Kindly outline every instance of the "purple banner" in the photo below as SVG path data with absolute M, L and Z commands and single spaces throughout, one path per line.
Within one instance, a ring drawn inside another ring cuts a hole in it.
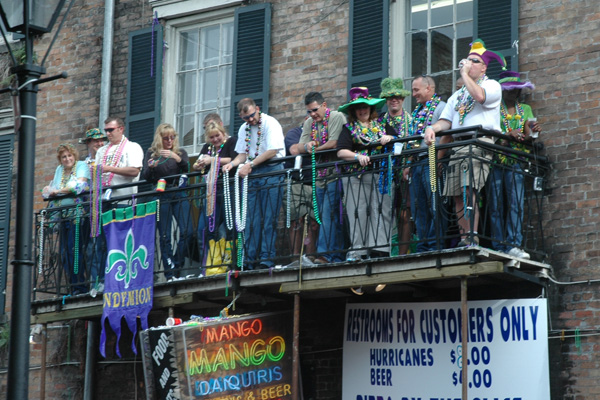
M 103 213 L 102 217 L 107 243 L 108 252 L 105 269 L 105 290 L 103 296 L 103 313 L 101 321 L 102 328 L 100 340 L 100 353 L 105 357 L 106 336 L 105 325 L 106 318 L 117 337 L 116 346 L 116 353 L 120 358 L 119 342 L 121 331 L 121 320 L 123 316 L 134 337 L 131 345 L 133 352 L 137 354 L 135 339 L 137 331 L 137 318 L 140 317 L 142 329 L 148 329 L 147 317 L 152 307 L 153 291 L 154 245 L 156 217 L 156 201 L 127 208 L 120 208 Z

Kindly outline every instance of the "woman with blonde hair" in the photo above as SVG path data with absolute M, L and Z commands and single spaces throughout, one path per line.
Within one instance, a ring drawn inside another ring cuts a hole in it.
M 43 188 L 42 192 L 43 198 L 51 198 L 49 208 L 62 207 L 81 203 L 83 199 L 66 195 L 78 195 L 88 188 L 88 181 L 90 177 L 90 171 L 88 165 L 82 161 L 78 161 L 79 154 L 76 148 L 71 144 L 66 143 L 57 146 L 57 157 L 59 164 L 55 171 L 54 177 L 50 185 Z M 76 234 L 81 234 L 77 221 L 76 211 L 72 207 L 52 214 L 60 220 L 59 230 L 60 240 L 60 254 L 62 265 L 68 277 L 72 294 L 79 294 L 85 292 L 83 267 L 82 260 L 83 251 L 77 251 L 79 259 L 75 260 Z
M 189 169 L 189 161 L 187 152 L 179 146 L 178 135 L 171 124 L 163 123 L 157 127 L 151 147 L 147 151 L 144 159 L 142 177 L 146 180 L 155 184 L 160 179 L 166 179 L 166 190 L 158 196 L 160 203 L 160 219 L 157 223 L 160 237 L 160 248 L 165 278 L 172 280 L 178 278 L 186 256 L 189 254 L 190 240 L 194 234 L 190 220 L 190 206 L 185 191 L 171 189 L 178 186 L 179 180 L 179 175 L 187 173 Z M 171 244 L 173 218 L 175 218 L 179 231 L 179 237 L 175 254 Z
M 205 205 L 201 211 L 198 223 L 198 239 L 203 258 L 207 256 L 207 264 L 212 265 L 219 260 L 223 261 L 224 255 L 206 251 L 211 239 L 217 242 L 222 238 L 232 237 L 233 232 L 227 232 L 225 224 L 223 188 L 222 179 L 218 179 L 222 175 L 221 166 L 229 163 L 238 155 L 235 150 L 236 140 L 231 140 L 222 125 L 210 120 L 205 127 L 205 137 L 206 143 L 203 147 L 197 160 L 194 164 L 193 168 L 207 174 L 206 179 L 206 200 Z

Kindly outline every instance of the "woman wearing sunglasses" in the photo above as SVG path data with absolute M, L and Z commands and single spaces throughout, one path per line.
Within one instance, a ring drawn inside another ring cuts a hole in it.
M 185 191 L 171 191 L 167 190 L 158 197 L 160 201 L 160 219 L 158 223 L 161 257 L 163 265 L 165 278 L 171 280 L 178 278 L 186 256 L 188 254 L 193 232 L 190 216 L 190 206 Z M 178 135 L 170 124 L 162 123 L 157 127 L 151 147 L 147 151 L 144 159 L 142 176 L 145 180 L 155 183 L 160 179 L 165 179 L 167 188 L 177 186 L 180 174 L 187 173 L 189 168 L 187 151 L 179 147 Z M 180 232 L 175 255 L 172 246 L 172 221 L 174 217 Z

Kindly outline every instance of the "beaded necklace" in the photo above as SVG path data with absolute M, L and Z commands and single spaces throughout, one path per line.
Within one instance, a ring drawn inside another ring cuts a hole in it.
M 455 106 L 455 111 L 458 111 L 459 115 L 459 124 L 462 125 L 468 113 L 473 110 L 475 104 L 475 100 L 464 85 L 459 91 L 457 102 Z M 483 74 L 477 81 L 477 85 L 481 86 L 482 83 L 488 79 L 487 75 Z
M 314 216 L 316 221 L 320 226 L 322 223 L 319 214 L 317 199 L 316 180 L 316 169 L 315 152 L 315 148 L 313 145 L 311 154 L 312 172 L 312 200 L 313 204 Z
M 225 203 L 225 216 L 226 226 L 228 230 L 233 230 L 233 222 L 231 206 L 230 186 L 229 175 L 229 170 L 223 172 L 223 179 Z
M 75 172 L 75 168 L 76 164 L 74 164 L 69 173 L 66 173 L 66 171 L 64 167 L 63 168 L 60 185 L 59 189 L 62 189 L 66 187 L 71 179 L 75 179 L 76 177 Z
M 110 150 L 113 145 L 112 143 L 109 144 L 104 155 L 102 162 L 102 167 L 107 165 L 112 166 L 117 166 L 120 161 L 122 156 L 123 150 L 128 140 L 125 136 L 123 136 L 118 146 L 113 154 L 109 159 L 109 154 Z M 103 176 L 103 186 L 110 186 L 113 178 L 115 174 L 111 172 L 106 180 Z
M 217 156 L 212 159 L 211 168 L 207 181 L 207 213 L 209 221 L 209 231 L 214 232 L 216 216 L 214 211 L 216 207 L 217 189 L 218 174 L 220 167 L 220 157 Z
M 434 93 L 433 97 L 424 104 L 426 105 L 420 104 L 416 107 L 412 114 L 413 119 L 412 124 L 412 135 L 422 135 L 426 127 L 431 125 L 433 115 L 442 98 L 435 93 Z
M 383 129 L 381 122 L 377 121 L 371 121 L 367 127 L 362 126 L 357 120 L 351 124 L 346 124 L 346 126 L 350 132 L 353 138 L 355 143 L 360 144 L 367 145 L 378 141 L 382 137 Z
M 91 225 L 90 237 L 94 238 L 100 235 L 101 231 L 100 216 L 102 212 L 102 204 L 101 200 L 102 186 L 102 167 L 95 164 L 93 164 L 91 168 L 92 186 L 90 200 L 90 227 Z
M 248 157 L 251 161 L 257 157 L 258 157 L 262 136 L 262 113 L 260 110 L 259 113 L 257 127 L 258 129 L 257 134 L 257 138 L 256 149 L 254 157 L 250 156 L 251 129 L 250 123 L 246 122 L 246 137 L 245 139 L 246 143 L 246 147 L 245 152 Z
M 370 121 L 370 125 L 368 127 L 364 127 L 357 121 L 345 125 L 353 138 L 353 142 L 359 145 L 367 145 L 375 143 L 381 139 L 384 131 L 383 126 L 380 121 Z M 381 151 L 381 147 L 378 148 L 372 147 L 371 148 L 354 151 L 358 154 L 365 155 L 369 155 L 369 150 L 371 155 L 379 154 Z M 357 164 L 347 167 L 347 172 L 353 172 L 366 169 Z
M 500 108 L 503 133 L 508 134 L 512 130 L 523 128 L 524 118 L 523 120 L 524 114 L 522 104 L 515 100 L 515 114 L 513 115 L 508 113 L 508 108 L 503 99 Z M 516 158 L 508 156 L 506 153 L 499 153 L 498 158 L 502 164 L 514 164 Z M 529 152 L 525 145 L 510 140 L 509 145 L 511 148 L 525 152 Z
M 513 115 L 509 114 L 504 100 L 502 100 L 500 109 L 502 118 L 502 121 L 504 129 L 504 133 L 507 133 L 511 130 L 522 128 L 523 120 L 523 114 L 524 116 L 522 105 L 517 101 L 515 101 L 515 114 Z
M 209 150 L 211 154 L 212 157 L 219 157 L 220 153 L 222 150 L 227 141 L 227 139 L 226 138 L 220 146 L 219 146 L 218 150 L 212 145 L 210 145 Z
M 384 116 L 382 120 L 382 124 L 391 126 L 396 132 L 399 138 L 407 137 L 409 133 L 410 118 L 404 109 L 401 109 L 400 115 L 392 116 L 387 112 Z
M 328 141 L 328 123 L 330 115 L 330 109 L 326 108 L 325 114 L 324 118 L 322 122 L 322 129 L 319 136 L 319 131 L 317 126 L 317 122 L 313 120 L 311 126 L 311 137 L 312 141 L 314 141 L 323 145 Z M 319 177 L 324 177 L 327 173 L 327 169 L 322 169 L 318 171 Z

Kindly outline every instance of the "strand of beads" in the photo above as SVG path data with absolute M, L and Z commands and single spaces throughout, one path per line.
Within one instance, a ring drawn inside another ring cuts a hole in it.
M 39 233 L 39 244 L 38 267 L 38 274 L 42 276 L 43 270 L 43 266 L 44 244 L 44 231 L 45 227 L 44 226 L 45 224 L 46 210 L 42 210 L 40 214 L 41 215 Z
M 315 148 L 313 145 L 311 154 L 312 174 L 312 194 L 313 208 L 316 222 L 320 225 L 322 224 L 319 214 L 316 192 L 316 167 L 315 152 Z
M 156 221 L 159 222 L 160 220 L 160 201 L 158 198 L 156 201 Z
M 463 208 L 464 218 L 470 218 L 470 207 L 467 206 L 467 183 L 466 185 L 467 179 L 467 173 L 468 167 L 464 167 L 462 168 L 463 172 L 463 180 L 465 183 L 463 187 Z
M 243 264 L 244 256 L 244 237 L 243 232 L 238 232 L 237 243 L 237 264 L 238 268 L 244 270 Z
M 75 233 L 74 256 L 74 274 L 78 276 L 79 270 L 79 246 L 80 226 L 80 222 L 81 206 L 79 203 L 76 208 L 75 229 Z
M 241 199 L 240 200 L 239 168 L 235 175 L 235 216 L 236 228 L 238 232 L 244 231 L 246 225 L 247 207 L 248 176 L 243 178 L 243 183 Z
M 212 212 L 209 216 L 209 231 L 214 233 L 216 218 L 216 211 L 217 188 L 218 174 L 220 167 L 220 157 L 216 155 L 213 159 L 210 173 L 213 174 L 212 179 L 213 179 L 211 204 Z
M 291 198 L 292 194 L 291 190 L 292 186 L 291 174 L 291 170 L 287 170 L 287 177 L 286 198 L 286 228 L 289 229 L 291 225 Z
M 428 150 L 429 165 L 430 183 L 432 195 L 432 208 L 435 212 L 436 207 L 435 200 L 435 194 L 437 191 L 437 181 L 436 158 L 436 153 L 435 140 L 433 140 Z
M 229 175 L 229 170 L 223 171 L 224 198 L 225 196 L 225 210 L 226 224 L 227 230 L 233 230 L 233 220 L 231 206 L 230 186 Z

